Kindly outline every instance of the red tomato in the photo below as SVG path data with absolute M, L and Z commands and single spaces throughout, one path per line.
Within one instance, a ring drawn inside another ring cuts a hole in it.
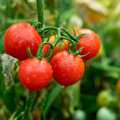
M 20 82 L 21 82 L 21 84 L 31 91 L 34 91 L 39 90 L 43 88 L 48 85 L 52 78 L 52 76 L 53 72 L 52 67 L 47 61 L 48 60 L 42 60 L 27 58 L 29 59 L 24 60 L 21 64 L 19 68 L 18 74 Z
M 28 23 L 18 23 L 13 25 L 7 30 L 4 40 L 6 53 L 20 60 L 20 61 L 25 59 L 29 57 L 26 51 L 26 48 L 30 47 L 31 51 L 31 53 L 35 56 L 39 46 L 42 42 L 42 40 L 40 36 L 33 26 L 32 26 Z
M 60 84 L 67 87 L 67 86 L 72 85 L 79 81 L 82 77 L 84 73 L 85 68 L 82 58 L 81 58 L 77 56 L 75 56 L 66 51 L 63 51 L 58 53 L 52 58 L 51 63 L 53 70 L 53 76 L 56 81 Z
M 58 53 L 59 52 L 63 51 L 67 51 L 67 49 L 69 41 L 65 40 L 64 39 L 59 47 L 59 43 L 58 43 L 52 52 L 52 57 Z M 52 36 L 51 36 L 48 42 L 52 44 L 55 42 L 56 38 L 56 36 L 54 35 Z M 49 45 L 45 45 L 44 48 L 44 54 L 46 55 L 50 47 Z
M 95 33 L 92 31 L 88 29 L 78 29 L 76 32 L 77 35 L 80 35 L 86 33 L 89 35 L 84 36 L 79 39 L 79 45 L 75 46 L 77 47 L 77 50 L 81 48 L 82 47 L 84 47 L 80 54 L 80 55 L 84 55 L 88 53 L 89 51 L 89 54 L 87 56 L 83 57 L 83 60 L 88 60 L 93 58 L 98 54 L 100 47 L 101 43 L 100 42 L 99 36 Z

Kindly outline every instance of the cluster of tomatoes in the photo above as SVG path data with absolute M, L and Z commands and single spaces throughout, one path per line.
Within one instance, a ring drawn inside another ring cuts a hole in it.
M 30 58 L 27 53 L 26 48 L 30 48 L 30 50 L 33 56 L 36 56 L 38 49 L 42 42 L 42 38 L 41 37 L 34 27 L 28 23 L 18 23 L 13 25 L 7 30 L 4 40 L 6 53 L 16 58 L 21 61 L 21 64 L 20 64 L 18 73 L 19 79 L 21 83 L 22 84 L 31 91 L 34 91 L 39 90 L 43 88 L 48 85 L 52 78 L 53 77 L 59 84 L 68 87 L 66 86 L 72 85 L 79 81 L 82 77 L 84 74 L 85 66 L 83 60 L 88 60 L 93 58 L 98 54 L 100 47 L 100 40 L 97 34 L 92 31 L 88 29 L 80 29 L 76 31 L 76 34 L 79 35 L 86 33 L 89 35 L 84 36 L 79 39 L 79 43 L 76 47 L 78 51 L 81 47 L 84 47 L 80 53 L 80 55 L 84 55 L 88 53 L 90 53 L 82 58 L 80 56 L 76 56 L 72 54 L 67 51 L 69 41 L 65 40 L 66 41 L 62 42 L 60 48 L 58 44 L 56 46 L 52 51 L 52 55 L 50 59 L 50 64 L 47 59 L 41 58 L 43 59 L 35 58 Z M 44 45 L 44 54 L 48 54 L 47 53 L 50 47 L 49 45 Z M 53 36 L 49 39 L 49 43 L 53 44 L 55 40 L 55 36 Z M 71 49 L 72 51 L 72 46 Z

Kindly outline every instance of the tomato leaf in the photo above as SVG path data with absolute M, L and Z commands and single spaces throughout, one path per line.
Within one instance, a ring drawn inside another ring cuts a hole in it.
M 12 114 L 9 119 L 10 120 L 20 120 L 22 119 L 18 119 L 21 118 L 23 114 L 22 109 L 23 111 L 22 107 L 18 107 Z
M 15 90 L 14 86 L 9 86 L 5 91 L 3 95 L 3 99 L 4 103 L 10 112 L 14 112 L 16 108 L 15 95 Z
M 60 93 L 63 87 L 58 84 L 56 86 L 48 96 L 47 99 L 44 111 L 45 116 L 46 115 L 50 108 L 57 95 Z
M 4 41 L 4 37 L 6 32 L 3 32 L 0 36 L 0 54 L 5 53 Z

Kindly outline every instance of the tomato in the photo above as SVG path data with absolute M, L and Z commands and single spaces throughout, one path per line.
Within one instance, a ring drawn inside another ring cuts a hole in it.
M 89 53 L 87 56 L 83 57 L 83 60 L 88 60 L 93 58 L 98 54 L 100 47 L 100 43 L 101 45 L 100 40 L 97 34 L 92 31 L 88 29 L 78 29 L 76 32 L 77 35 L 80 35 L 86 33 L 89 35 L 86 35 L 80 38 L 79 41 L 79 45 L 75 46 L 77 47 L 77 50 L 81 48 L 82 47 L 84 47 L 80 54 L 80 55 L 84 55 L 88 53 Z
M 39 90 L 43 88 L 48 85 L 52 78 L 52 76 L 53 72 L 52 67 L 48 62 L 47 60 L 42 60 L 29 58 L 23 61 L 22 62 L 19 68 L 18 74 L 20 82 L 21 82 L 21 84 L 31 91 L 34 91 Z
M 67 49 L 69 41 L 65 40 L 61 41 L 62 43 L 61 44 L 59 43 L 57 44 L 52 52 L 52 57 L 58 53 L 59 52 L 63 51 L 67 51 Z M 56 38 L 56 36 L 54 35 L 52 36 L 51 36 L 48 42 L 52 44 L 55 42 Z M 45 45 L 44 47 L 44 51 L 45 55 L 46 55 L 50 47 L 49 45 Z
M 75 56 L 66 51 L 63 51 L 58 53 L 52 58 L 51 63 L 53 70 L 53 76 L 56 81 L 60 84 L 67 87 L 68 86 L 72 85 L 79 81 L 82 77 L 83 76 L 85 67 L 83 62 L 82 58 L 81 58 L 77 56 Z
M 36 55 L 36 53 L 38 49 L 38 48 L 42 42 L 42 40 L 40 36 L 33 26 L 32 26 L 28 23 L 18 23 L 13 25 L 7 30 L 7 31 L 5 35 L 5 36 L 4 40 L 6 53 L 20 60 L 21 61 L 29 57 L 26 51 L 26 48 L 30 47 L 32 55 Z
M 97 98 L 97 102 L 99 106 L 111 106 L 115 107 L 118 103 L 118 99 L 117 96 L 112 94 L 110 90 L 103 90 L 98 94 Z

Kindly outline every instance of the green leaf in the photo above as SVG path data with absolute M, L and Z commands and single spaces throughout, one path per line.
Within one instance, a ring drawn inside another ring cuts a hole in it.
M 21 106 L 17 108 L 12 114 L 9 119 L 10 120 L 22 120 L 20 118 L 22 117 L 24 113 L 23 112 L 22 113 L 23 109 Z
M 10 112 L 14 112 L 14 111 L 16 108 L 15 95 L 15 90 L 14 86 L 9 86 L 6 90 L 3 95 L 3 99 L 4 103 Z
M 4 37 L 6 32 L 3 32 L 0 36 L 0 54 L 3 53 L 5 53 L 4 41 Z
M 48 96 L 47 99 L 44 111 L 45 116 L 46 115 L 50 108 L 57 95 L 60 93 L 63 87 L 58 84 L 56 86 Z
M 16 115 L 17 111 L 16 111 L 10 116 L 9 120 L 14 120 L 14 119 Z

